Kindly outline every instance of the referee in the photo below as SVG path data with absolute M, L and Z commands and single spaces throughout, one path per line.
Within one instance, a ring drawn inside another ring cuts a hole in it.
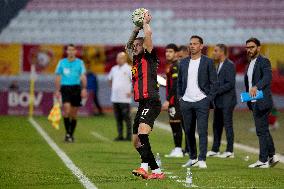
M 56 88 L 55 97 L 58 99 L 62 97 L 63 108 L 64 112 L 63 116 L 64 118 L 64 123 L 66 131 L 65 140 L 67 142 L 74 142 L 73 134 L 77 123 L 77 115 L 78 109 L 81 105 L 81 98 L 87 98 L 87 92 L 86 88 L 87 82 L 85 75 L 86 71 L 83 60 L 75 57 L 77 52 L 76 47 L 72 44 L 67 45 L 67 58 L 61 59 L 58 64 L 55 72 L 56 76 L 55 83 Z

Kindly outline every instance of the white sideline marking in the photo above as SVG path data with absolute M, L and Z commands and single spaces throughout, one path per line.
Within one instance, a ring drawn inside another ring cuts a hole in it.
M 108 143 L 113 142 L 111 140 L 93 131 L 94 132 L 91 132 L 92 135 L 100 140 L 107 142 L 110 142 Z
M 259 149 L 255 148 L 245 145 L 238 143 L 234 143 L 234 147 L 243 151 L 251 153 L 257 154 L 259 153 Z M 155 121 L 155 124 L 158 128 L 171 132 L 171 128 L 166 124 L 162 122 L 158 121 Z M 276 155 L 279 157 L 281 163 L 284 163 L 284 156 L 279 154 Z M 213 141 L 213 137 L 209 136 L 208 137 L 208 141 L 211 142 Z M 222 140 L 221 143 L 223 144 L 227 144 L 227 142 Z M 195 135 L 198 139 L 198 134 L 196 134 Z
M 48 144 L 56 153 L 60 158 L 66 166 L 79 180 L 82 185 L 87 189 L 99 189 L 89 180 L 90 179 L 83 174 L 83 173 L 72 161 L 65 153 L 65 152 L 58 147 L 58 146 L 48 135 L 42 128 L 33 118 L 29 118 L 29 121 L 32 125 L 45 140 Z

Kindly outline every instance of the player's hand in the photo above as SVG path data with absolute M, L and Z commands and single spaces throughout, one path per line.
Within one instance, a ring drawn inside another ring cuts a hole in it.
M 55 91 L 54 95 L 57 100 L 59 100 L 61 96 L 61 94 L 59 90 Z
M 144 14 L 143 24 L 149 24 L 152 18 L 152 17 L 149 11 L 146 11 Z
M 169 105 L 169 101 L 165 101 L 162 106 L 162 110 L 168 110 Z
M 257 92 L 257 87 L 255 86 L 251 88 L 249 92 L 250 96 L 254 98 L 255 96 L 256 98 Z
M 83 98 L 87 98 L 87 88 L 86 90 L 85 88 L 81 90 L 81 97 Z

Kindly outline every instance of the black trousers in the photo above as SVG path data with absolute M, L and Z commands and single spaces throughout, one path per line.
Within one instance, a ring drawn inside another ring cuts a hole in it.
M 268 161 L 268 157 L 272 157 L 275 153 L 275 149 L 273 139 L 269 131 L 269 125 L 268 118 L 271 111 L 271 109 L 261 110 L 259 110 L 259 109 L 255 103 L 252 103 L 253 115 L 256 129 L 256 133 L 258 137 L 259 141 L 259 151 L 260 149 L 259 155 L 259 159 L 261 162 L 265 162 Z
M 221 141 L 223 130 L 223 128 L 225 128 L 227 143 L 226 153 L 227 152 L 233 152 L 234 137 L 233 124 L 233 113 L 234 107 L 228 107 L 226 108 L 215 108 L 214 111 L 213 130 L 214 139 L 213 142 L 212 151 L 217 152 L 219 152 L 220 144 L 221 146 Z
M 118 137 L 123 137 L 123 121 L 125 121 L 127 130 L 127 138 L 131 138 L 132 134 L 131 120 L 130 113 L 130 104 L 128 103 L 113 103 L 113 108 L 116 121 L 117 125 L 118 135 Z
M 184 122 L 185 133 L 189 144 L 190 152 L 190 159 L 196 159 L 197 157 L 196 142 L 194 144 L 193 137 L 195 133 L 195 128 L 196 126 L 192 124 L 194 120 L 194 115 L 196 115 L 198 133 L 199 135 L 199 149 L 200 153 L 198 157 L 199 161 L 205 161 L 206 159 L 207 148 L 208 142 L 208 124 L 209 110 L 210 102 L 208 98 L 205 98 L 200 101 L 196 102 L 189 102 L 183 101 L 181 98 L 180 105 L 182 114 Z

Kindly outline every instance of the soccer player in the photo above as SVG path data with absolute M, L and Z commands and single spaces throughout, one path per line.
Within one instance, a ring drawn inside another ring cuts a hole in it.
M 129 40 L 126 46 L 126 50 L 133 62 L 132 69 L 132 79 L 134 100 L 139 102 L 138 110 L 134 120 L 133 129 L 133 142 L 142 159 L 141 167 L 132 171 L 133 175 L 140 176 L 145 179 L 163 179 L 165 176 L 157 164 L 154 157 L 149 140 L 149 134 L 151 133 L 155 119 L 157 118 L 161 110 L 161 104 L 159 94 L 159 87 L 157 81 L 157 75 L 158 59 L 153 49 L 152 36 L 152 31 L 149 24 L 152 18 L 149 12 L 145 12 L 143 23 L 144 38 L 140 37 L 137 38 L 139 31 L 142 28 L 135 27 Z M 153 172 L 148 175 L 148 164 Z
M 64 118 L 64 123 L 66 131 L 65 140 L 67 142 L 74 142 L 74 138 L 73 136 L 77 122 L 77 115 L 78 109 L 81 105 L 81 98 L 87 98 L 87 89 L 86 91 L 87 84 L 87 80 L 85 74 L 86 70 L 84 64 L 82 60 L 76 57 L 76 47 L 72 44 L 67 45 L 67 58 L 60 60 L 58 64 L 55 72 L 56 76 L 55 83 L 56 90 L 55 93 L 55 97 L 58 99 L 62 97 L 63 108 L 64 112 L 63 116 Z
M 173 44 L 168 44 L 166 47 L 166 60 L 169 65 L 169 67 L 166 74 L 167 76 L 167 82 L 166 89 L 167 99 L 164 103 L 161 109 L 168 110 L 169 120 L 170 125 L 172 130 L 175 147 L 171 152 L 170 154 L 165 155 L 165 157 L 175 157 L 173 158 L 183 157 L 183 152 L 181 147 L 182 145 L 182 125 L 181 120 L 182 122 L 181 115 L 179 105 L 177 98 L 177 88 L 178 66 L 178 62 L 176 54 L 177 56 L 178 49 L 177 45 Z

